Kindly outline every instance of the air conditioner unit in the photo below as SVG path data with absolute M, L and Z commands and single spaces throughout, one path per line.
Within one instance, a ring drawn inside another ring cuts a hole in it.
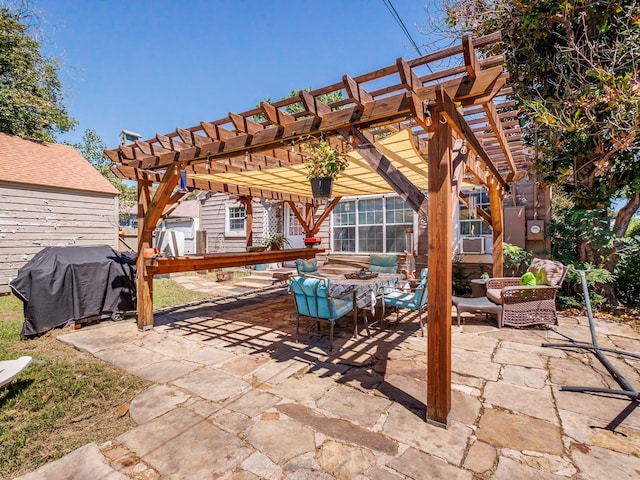
M 470 254 L 484 254 L 484 237 L 462 237 L 462 244 L 461 253 Z

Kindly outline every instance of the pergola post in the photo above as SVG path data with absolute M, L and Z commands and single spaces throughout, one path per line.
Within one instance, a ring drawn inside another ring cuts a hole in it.
M 144 219 L 149 207 L 151 200 L 151 191 L 152 183 L 148 181 L 139 180 L 137 192 L 138 206 L 138 254 L 136 263 L 137 275 L 137 325 L 139 330 L 143 330 L 153 326 L 153 275 L 148 273 L 146 268 L 144 255 L 145 249 L 152 247 L 153 235 L 152 230 L 145 228 Z
M 496 180 L 492 179 L 488 184 L 491 216 L 491 221 L 493 233 L 493 277 L 500 277 L 504 276 L 503 265 L 503 198 L 501 194 L 500 188 Z
M 253 202 L 251 196 L 244 196 L 239 199 L 244 206 L 245 210 L 245 226 L 246 246 L 250 248 L 253 244 Z
M 451 402 L 451 320 L 452 266 L 452 129 L 440 111 L 432 109 L 432 115 L 435 131 L 428 145 L 428 216 L 429 220 L 428 239 L 428 307 L 427 364 L 427 422 L 444 427 L 448 425 Z

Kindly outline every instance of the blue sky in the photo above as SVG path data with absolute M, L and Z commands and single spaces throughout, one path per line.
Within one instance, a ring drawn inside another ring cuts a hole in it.
M 251 108 L 264 98 L 278 99 L 303 87 L 315 88 L 339 81 L 345 72 L 353 76 L 392 64 L 397 57 L 413 58 L 418 55 L 381 0 L 300 0 L 296 1 L 256 0 L 157 0 L 32 0 L 32 6 L 40 11 L 45 23 L 43 43 L 46 54 L 61 58 L 61 75 L 69 114 L 80 122 L 74 132 L 60 136 L 58 140 L 79 141 L 86 128 L 95 129 L 110 148 L 117 146 L 119 133 L 123 128 L 139 132 L 145 138 L 198 124 L 202 120 L 214 120 L 225 116 L 229 111 L 240 112 Z M 418 45 L 426 45 L 429 39 L 419 30 L 429 22 L 427 10 L 434 12 L 439 0 L 393 0 L 393 4 Z M 435 50 L 434 46 L 424 46 L 423 53 Z

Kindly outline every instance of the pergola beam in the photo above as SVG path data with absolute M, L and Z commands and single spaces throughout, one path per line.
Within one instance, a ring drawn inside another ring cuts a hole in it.
M 351 130 L 351 135 L 347 132 L 341 132 L 345 138 L 352 137 L 352 145 L 365 160 L 369 163 L 370 167 L 380 175 L 403 200 L 422 218 L 426 221 L 428 216 L 427 197 L 410 181 L 380 152 L 375 147 L 358 129 Z

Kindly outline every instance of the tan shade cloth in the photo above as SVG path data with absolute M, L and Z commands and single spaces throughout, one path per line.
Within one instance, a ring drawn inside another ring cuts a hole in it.
M 201 180 L 251 187 L 307 197 L 312 197 L 310 183 L 306 176 L 306 170 L 304 164 L 238 173 L 209 174 L 189 174 L 189 177 Z M 413 143 L 411 129 L 405 129 L 375 142 L 376 148 L 402 173 L 420 190 L 427 190 L 427 162 L 420 156 Z M 333 187 L 333 197 L 344 196 L 392 193 L 393 189 L 382 179 L 356 151 L 351 151 L 349 155 L 349 165 L 346 170 L 339 175 Z

